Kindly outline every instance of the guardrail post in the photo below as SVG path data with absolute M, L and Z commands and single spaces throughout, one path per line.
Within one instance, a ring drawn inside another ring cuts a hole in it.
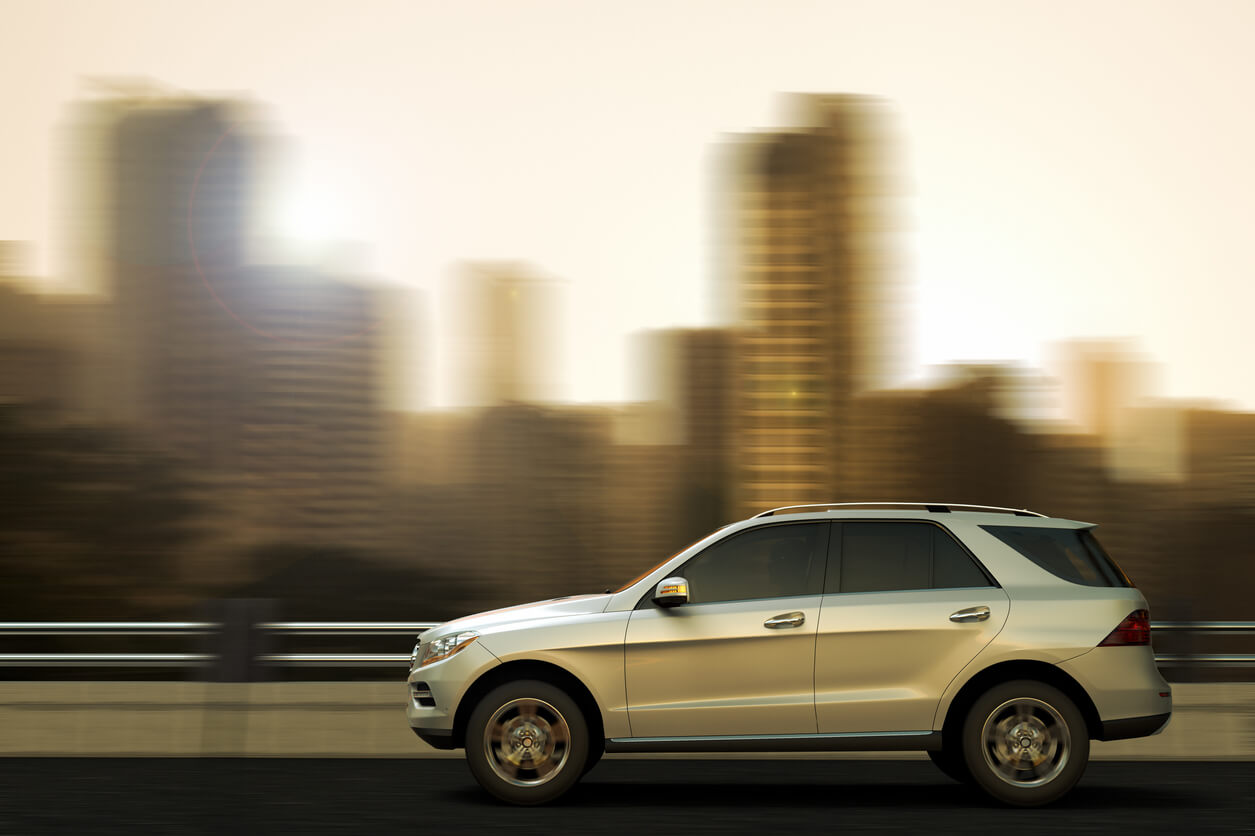
M 267 654 L 269 635 L 263 625 L 273 620 L 273 602 L 262 599 L 228 599 L 212 602 L 206 621 L 217 621 L 219 630 L 206 635 L 206 652 L 212 660 L 203 670 L 202 676 L 206 679 L 201 746 L 202 755 L 243 757 L 249 752 L 249 716 L 252 706 L 252 683 L 265 679 L 270 671 L 259 658 Z
M 269 652 L 270 635 L 261 625 L 273 621 L 274 602 L 266 599 L 225 599 L 211 603 L 205 620 L 219 623 L 217 631 L 206 634 L 204 651 L 214 660 L 202 669 L 203 678 L 212 682 L 256 682 L 267 678 L 268 668 L 258 660 Z

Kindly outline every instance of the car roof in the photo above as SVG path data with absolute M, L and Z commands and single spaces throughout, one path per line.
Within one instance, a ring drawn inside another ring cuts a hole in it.
M 981 525 L 1005 525 L 1029 527 L 1066 528 L 1091 528 L 1094 524 L 1082 521 L 1047 516 L 1023 509 L 1004 508 L 993 506 L 976 506 L 948 503 L 835 503 L 815 506 L 787 506 L 763 512 L 742 522 L 749 523 L 768 523 L 772 521 L 823 520 L 925 520 L 937 522 L 960 521 Z

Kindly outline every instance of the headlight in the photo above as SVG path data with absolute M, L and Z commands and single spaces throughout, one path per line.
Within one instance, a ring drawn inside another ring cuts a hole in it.
M 427 645 L 417 667 L 422 667 L 448 658 L 459 652 L 479 637 L 478 633 L 474 631 L 465 631 L 436 639 Z

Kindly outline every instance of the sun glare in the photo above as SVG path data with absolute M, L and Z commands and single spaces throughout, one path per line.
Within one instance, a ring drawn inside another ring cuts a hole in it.
M 276 209 L 275 223 L 280 237 L 302 243 L 320 243 L 336 237 L 342 230 L 342 220 L 339 205 L 327 190 L 305 184 L 287 192 L 280 200 Z

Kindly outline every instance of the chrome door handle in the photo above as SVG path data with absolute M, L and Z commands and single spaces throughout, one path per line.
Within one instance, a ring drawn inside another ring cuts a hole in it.
M 764 622 L 764 626 L 768 628 L 774 629 L 799 626 L 804 623 L 805 617 L 803 612 L 791 612 L 771 617 Z
M 988 606 L 976 606 L 957 611 L 948 617 L 953 622 L 960 623 L 986 621 L 990 616 L 990 610 Z

